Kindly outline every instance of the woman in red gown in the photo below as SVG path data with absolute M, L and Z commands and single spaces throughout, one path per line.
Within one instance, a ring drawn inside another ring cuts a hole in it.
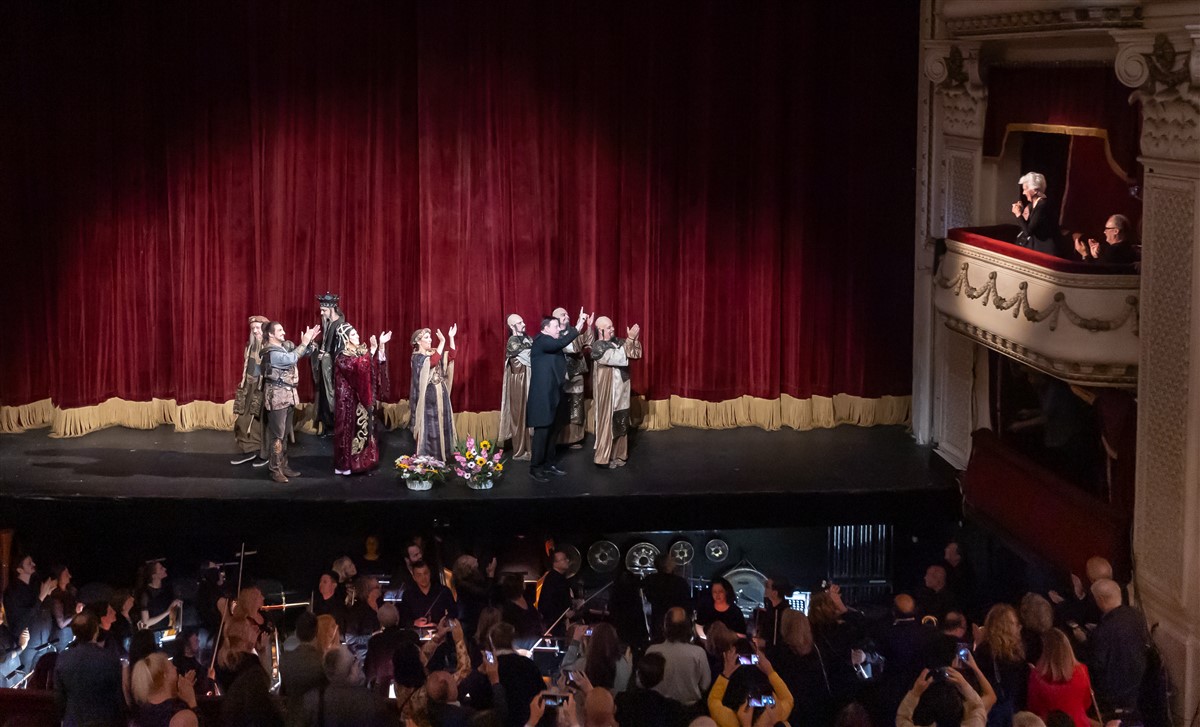
M 371 335 L 369 347 L 361 342 L 357 331 L 350 325 L 343 329 L 344 345 L 335 362 L 334 380 L 335 398 L 334 457 L 334 474 L 346 475 L 368 471 L 377 466 L 379 457 L 378 443 L 375 430 L 375 403 L 388 387 L 385 347 L 392 335 L 390 331 L 381 333 L 379 337 Z

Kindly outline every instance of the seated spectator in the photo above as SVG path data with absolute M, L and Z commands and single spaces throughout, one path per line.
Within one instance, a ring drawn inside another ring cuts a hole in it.
M 332 649 L 342 644 L 342 635 L 338 624 L 333 616 L 329 614 L 324 614 L 317 617 L 317 630 L 316 645 L 322 655 Z
M 367 686 L 381 692 L 385 697 L 391 684 L 393 671 L 392 657 L 398 644 L 402 641 L 409 640 L 416 641 L 417 636 L 413 631 L 399 627 L 399 612 L 393 604 L 385 603 L 379 607 L 377 614 L 380 630 L 369 638 L 366 647 L 364 663 L 364 670 Z
M 1043 642 L 1042 653 L 1035 667 L 1029 675 L 1027 704 L 1029 711 L 1041 717 L 1047 717 L 1051 711 L 1059 710 L 1069 715 L 1077 727 L 1089 727 L 1089 720 L 1086 713 L 1091 704 L 1091 684 L 1086 666 L 1077 662 L 1066 634 L 1057 629 L 1052 628 L 1042 635 Z
M 767 655 L 795 700 L 790 723 L 794 727 L 802 725 L 825 725 L 833 720 L 835 705 L 820 654 L 815 645 L 811 625 L 806 615 L 799 611 L 788 609 L 781 612 L 777 645 L 765 648 Z
M 963 727 L 984 727 L 987 723 L 987 708 L 982 699 L 958 670 L 951 668 L 941 668 L 932 671 L 923 670 L 903 699 L 896 715 L 895 727 L 915 727 L 919 725 L 936 725 L 940 727 L 957 724 Z
M 630 688 L 616 696 L 616 721 L 622 725 L 660 725 L 664 727 L 681 727 L 687 722 L 683 705 L 658 693 L 655 689 L 662 680 L 665 672 L 666 662 L 665 657 L 659 653 L 645 653 L 638 662 L 635 672 L 635 679 Z
M 1020 626 L 1015 609 L 1007 604 L 997 604 L 988 611 L 983 628 L 983 641 L 976 648 L 975 659 L 987 675 L 996 695 L 997 703 L 989 712 L 988 725 L 1007 725 L 1014 713 L 1025 706 L 1025 693 L 1029 678 Z
M 1019 618 L 1021 625 L 1021 635 L 1025 650 L 1025 658 L 1030 663 L 1037 663 L 1041 656 L 1042 644 L 1042 636 L 1053 627 L 1053 609 L 1048 600 L 1036 593 L 1025 593 L 1019 605 Z
M 650 619 L 651 637 L 653 641 L 663 640 L 662 626 L 665 615 L 670 608 L 679 607 L 691 611 L 691 590 L 687 581 L 675 573 L 677 565 L 668 548 L 657 556 L 655 561 L 656 571 L 644 578 L 642 587 L 645 597 L 651 608 Z
M 527 723 L 530 717 L 528 706 L 531 700 L 543 691 L 544 684 L 540 670 L 533 660 L 514 651 L 513 642 L 515 631 L 511 624 L 502 622 L 495 625 L 489 633 L 488 640 L 497 663 L 499 682 L 503 687 L 509 707 L 505 724 L 511 727 L 521 727 Z
M 385 698 L 370 690 L 364 690 L 365 678 L 353 653 L 343 645 L 327 651 L 323 658 L 323 666 L 326 684 L 308 692 L 302 700 L 303 719 L 297 723 L 306 727 L 379 727 L 395 723 L 388 711 Z
M 712 580 L 709 591 L 709 599 L 697 607 L 696 621 L 698 625 L 706 628 L 717 620 L 723 623 L 732 631 L 739 636 L 745 636 L 748 631 L 744 615 L 736 603 L 736 595 L 730 583 L 723 578 L 717 577 Z
M 787 598 L 794 590 L 792 583 L 780 575 L 767 579 L 764 595 L 765 600 L 764 608 L 756 613 L 755 643 L 760 648 L 777 645 L 779 639 L 780 621 L 784 612 L 790 608 Z
M 281 682 L 281 693 L 285 698 L 289 715 L 299 713 L 304 695 L 324 684 L 323 650 L 317 646 L 318 630 L 318 618 L 311 613 L 303 612 L 296 618 L 295 635 L 299 643 L 294 649 L 284 652 L 280 657 L 279 667 Z
M 1117 214 L 1108 218 L 1105 223 L 1103 242 L 1090 238 L 1084 244 L 1081 234 L 1075 237 L 1074 249 L 1084 261 L 1106 264 L 1129 265 L 1138 262 L 1140 257 L 1135 243 L 1131 224 L 1125 216 Z
M 259 672 L 266 673 L 255 650 L 255 645 L 239 634 L 226 632 L 222 635 L 215 666 L 215 679 L 223 694 L 228 694 L 231 690 L 233 683 L 248 672 Z
M 524 581 L 520 575 L 515 573 L 505 573 L 501 579 L 500 589 L 503 600 L 501 607 L 502 620 L 513 626 L 517 638 L 524 640 L 538 639 L 543 633 L 543 626 L 540 615 L 525 597 Z
M 454 597 L 450 590 L 440 583 L 434 581 L 430 566 L 422 561 L 413 565 L 412 573 L 414 584 L 406 589 L 401 604 L 401 623 L 406 626 L 425 627 L 436 625 L 444 616 L 454 616 L 456 612 Z
M 726 653 L 724 669 L 721 676 L 714 681 L 708 697 L 709 715 L 722 727 L 738 727 L 740 723 L 739 713 L 753 700 L 767 701 L 768 696 L 773 700 L 773 714 L 768 717 L 768 723 L 772 725 L 779 721 L 786 722 L 793 708 L 793 699 L 789 689 L 766 655 L 755 650 L 753 643 L 746 639 L 739 639 L 732 649 Z M 765 707 L 753 707 L 753 718 L 757 721 L 765 711 Z M 744 663 L 756 657 L 757 664 Z
M 1119 711 L 1132 712 L 1137 710 L 1139 692 L 1146 669 L 1146 652 L 1149 639 L 1143 615 L 1131 606 L 1123 605 L 1120 585 L 1110 579 L 1099 579 L 1092 584 L 1091 591 L 1103 615 L 1088 642 L 1086 661 L 1099 706 L 1104 716 L 1108 717 Z
M 690 618 L 683 608 L 672 608 L 667 613 L 664 626 L 665 642 L 650 646 L 646 653 L 663 655 L 666 663 L 663 678 L 655 689 L 663 696 L 679 702 L 687 707 L 698 703 L 712 681 L 704 649 L 689 643 L 692 632 Z
M 1045 720 L 1046 727 L 1073 727 L 1074 723 L 1070 716 L 1060 710 L 1056 710 L 1049 713 Z M 1106 724 L 1106 727 L 1120 727 L 1120 720 L 1114 720 Z
M 212 688 L 212 684 L 207 675 L 207 666 L 199 661 L 200 649 L 200 640 L 198 630 L 194 628 L 190 628 L 183 631 L 174 642 L 175 652 L 172 663 L 180 676 L 193 680 L 194 693 L 202 695 L 208 694 Z
M 71 625 L 75 638 L 74 644 L 57 657 L 54 676 L 55 702 L 64 725 L 76 725 L 125 727 L 125 703 L 121 662 L 114 654 L 101 648 L 96 642 L 99 631 L 99 622 L 89 611 L 74 616 Z
M 29 639 L 28 630 L 23 630 L 20 634 L 14 635 L 7 624 L 0 622 L 0 687 L 11 687 L 23 676 L 20 671 L 20 655 L 28 646 Z
M 606 689 L 617 695 L 626 689 L 632 672 L 629 650 L 619 642 L 616 629 L 609 623 L 599 623 L 591 627 L 592 635 L 586 636 L 587 626 L 579 625 L 574 628 L 574 636 L 561 665 L 563 671 L 583 671 L 592 686 Z
M 947 571 L 945 566 L 938 562 L 927 567 L 922 586 L 917 589 L 914 596 L 921 616 L 932 616 L 940 622 L 949 611 L 961 611 L 955 594 L 950 591 L 947 586 Z
M 312 612 L 315 616 L 331 615 L 341 630 L 345 630 L 347 610 L 345 599 L 345 595 L 339 587 L 338 574 L 331 570 L 322 574 L 318 583 L 317 594 L 313 597 Z
M 131 688 L 134 704 L 132 726 L 137 727 L 197 727 L 198 721 L 195 711 L 196 699 L 194 690 L 195 672 L 190 676 L 182 675 L 163 653 L 157 652 L 139 662 L 133 669 L 131 677 Z

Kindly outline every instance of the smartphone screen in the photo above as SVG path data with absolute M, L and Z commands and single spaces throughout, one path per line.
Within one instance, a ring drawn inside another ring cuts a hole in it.
M 739 655 L 738 659 L 738 663 L 742 665 L 756 665 L 758 662 L 758 657 L 754 654 L 749 655 Z
M 492 651 L 484 651 L 485 660 L 489 663 L 495 663 L 495 657 Z
M 589 627 L 590 628 L 587 628 L 585 632 L 585 636 L 588 637 L 592 636 L 593 632 L 593 629 Z

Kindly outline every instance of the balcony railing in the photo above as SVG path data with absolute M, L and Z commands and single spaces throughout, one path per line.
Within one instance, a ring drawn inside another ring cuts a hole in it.
M 1065 381 L 1088 386 L 1132 386 L 1137 384 L 1139 277 L 1132 267 L 1068 261 L 1011 244 L 1017 228 L 1010 226 L 952 229 L 948 235 L 945 252 L 934 275 L 934 302 L 949 328 L 998 352 Z

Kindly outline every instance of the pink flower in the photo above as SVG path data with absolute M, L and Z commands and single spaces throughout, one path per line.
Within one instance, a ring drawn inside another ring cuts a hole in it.
M 499 463 L 501 459 L 501 453 L 497 452 L 494 456 L 492 461 L 495 463 Z
M 473 449 L 475 445 L 475 441 L 472 436 L 467 438 L 466 443 L 466 447 L 469 449 Z
M 466 473 L 462 469 L 458 468 L 457 467 L 455 471 L 457 476 L 461 477 L 465 477 Z

